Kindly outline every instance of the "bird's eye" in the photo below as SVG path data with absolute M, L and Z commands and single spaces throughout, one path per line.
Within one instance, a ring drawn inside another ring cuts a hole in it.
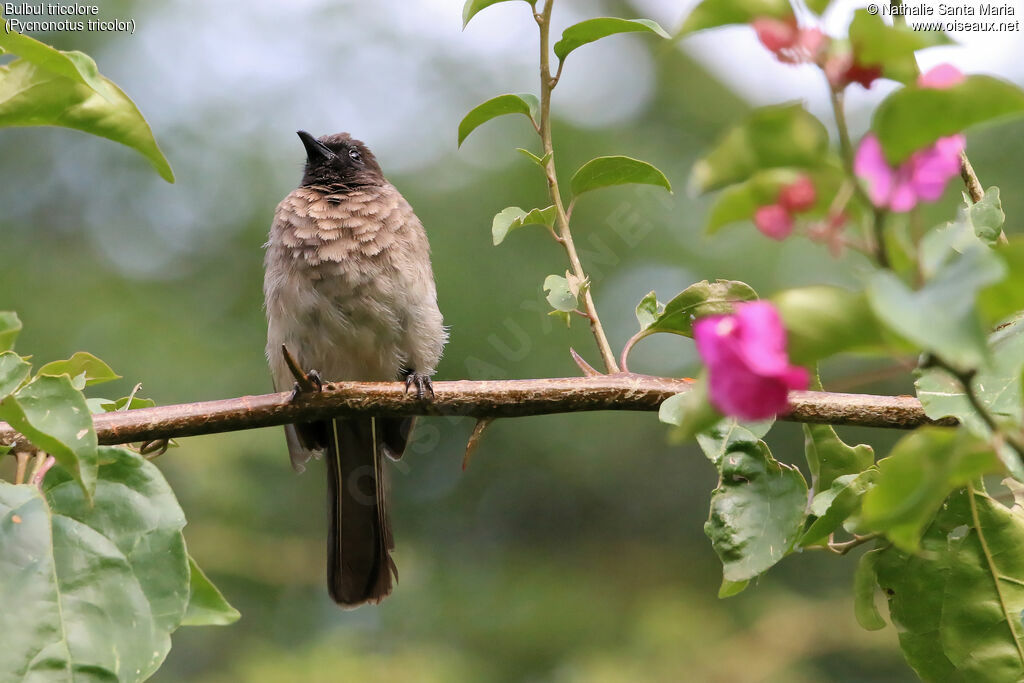
M 361 161 L 361 155 L 358 149 L 354 148 L 349 150 L 349 157 L 354 161 Z

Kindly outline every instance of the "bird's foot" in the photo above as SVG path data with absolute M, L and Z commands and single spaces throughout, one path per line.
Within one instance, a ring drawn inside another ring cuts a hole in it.
M 407 393 L 412 386 L 416 387 L 417 399 L 423 399 L 428 392 L 430 397 L 434 399 L 434 391 L 431 379 L 429 375 L 412 370 L 407 370 L 405 373 L 405 393 Z
M 293 388 L 291 399 L 293 401 L 303 394 L 312 393 L 318 393 L 322 391 L 324 386 L 323 380 L 319 372 L 315 368 L 304 373 L 305 382 L 296 381 Z M 306 386 L 304 389 L 304 383 Z

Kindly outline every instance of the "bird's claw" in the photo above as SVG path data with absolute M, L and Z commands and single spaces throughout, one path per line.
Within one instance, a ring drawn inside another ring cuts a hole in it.
M 424 374 L 414 371 L 410 371 L 406 373 L 405 382 L 405 393 L 407 393 L 412 386 L 415 385 L 418 399 L 423 399 L 428 392 L 431 398 L 435 397 L 432 381 L 429 375 Z
M 323 380 L 320 374 L 317 370 L 313 369 L 305 373 L 305 378 L 312 388 L 306 391 L 300 382 L 296 381 L 292 389 L 291 401 L 295 400 L 304 393 L 317 393 L 322 391 L 324 386 Z

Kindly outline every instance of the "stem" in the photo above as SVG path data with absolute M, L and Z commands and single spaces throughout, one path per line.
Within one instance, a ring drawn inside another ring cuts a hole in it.
M 554 0 L 547 0 L 541 12 L 535 15 L 540 30 L 540 73 L 541 87 L 540 134 L 543 149 L 542 156 L 549 156 L 544 168 L 552 202 L 556 209 L 556 223 L 558 235 L 565 250 L 574 275 L 582 282 L 587 281 L 587 276 L 579 259 L 570 230 L 568 216 L 563 204 L 554 163 L 550 111 L 552 90 L 557 83 L 557 78 L 552 76 L 550 66 L 550 51 L 549 47 L 550 21 Z M 620 372 L 614 355 L 600 321 L 589 286 L 582 294 L 583 305 L 607 372 L 612 373 Z
M 839 138 L 841 154 L 852 181 L 857 185 L 856 178 L 853 167 L 854 154 L 851 140 L 849 134 L 847 120 L 846 120 L 842 93 L 829 85 L 830 99 L 837 128 Z
M 17 452 L 15 453 L 17 464 L 15 478 L 15 484 L 19 485 L 24 483 L 28 464 L 30 458 L 30 454 L 26 452 Z
M 841 154 L 847 173 L 854 185 L 854 190 L 863 201 L 869 206 L 875 206 L 858 181 L 854 168 L 854 152 L 849 133 L 842 94 L 829 84 L 830 99 L 839 138 Z M 873 214 L 871 239 L 873 243 L 873 252 L 879 266 L 883 268 L 891 268 L 884 240 L 884 221 L 886 213 L 885 209 L 876 206 Z
M 869 534 L 856 536 L 851 540 L 843 542 L 829 542 L 827 549 L 832 552 L 841 555 L 845 555 L 855 548 L 863 544 L 871 541 L 881 536 L 879 533 L 873 533 Z
M 973 381 L 976 371 L 961 371 L 940 358 L 932 356 L 922 365 L 926 367 L 930 365 L 944 370 L 958 381 L 963 388 L 965 396 L 972 407 L 985 424 L 995 438 L 1000 438 L 1017 452 L 1018 456 L 1024 459 L 1024 446 L 1013 435 L 1007 434 L 1002 430 L 988 409 L 983 403 L 974 388 Z
M 635 344 L 650 334 L 652 333 L 646 329 L 640 331 L 631 337 L 626 343 L 622 350 L 619 362 L 622 372 L 628 373 L 628 355 Z

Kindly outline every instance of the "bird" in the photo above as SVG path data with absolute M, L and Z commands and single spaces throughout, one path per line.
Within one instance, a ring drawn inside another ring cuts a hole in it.
M 364 143 L 343 132 L 317 138 L 305 131 L 297 131 L 307 153 L 301 183 L 277 205 L 265 250 L 264 296 L 268 327 L 266 352 L 275 390 L 301 392 L 282 350 L 283 346 L 321 387 L 324 381 L 402 381 L 425 401 L 433 396 L 432 378 L 448 337 L 438 305 L 427 233 L 408 202 L 385 177 L 375 156 Z M 394 544 L 390 523 L 384 455 L 397 461 L 405 450 L 413 424 L 413 417 L 344 417 L 286 426 L 286 442 L 293 467 L 301 473 L 311 456 L 326 456 L 328 507 L 327 585 L 330 597 L 345 609 L 379 602 L 390 594 L 398 574 L 391 554 Z

